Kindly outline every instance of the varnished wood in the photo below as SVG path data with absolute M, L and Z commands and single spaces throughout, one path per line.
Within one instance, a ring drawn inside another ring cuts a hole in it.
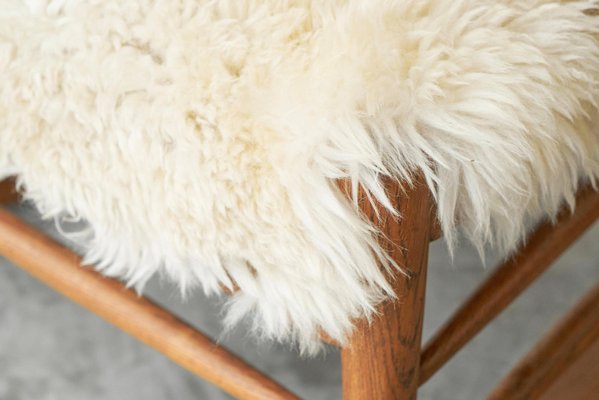
M 13 203 L 18 201 L 19 196 L 16 190 L 15 184 L 15 180 L 11 177 L 0 182 L 0 204 L 8 204 Z
M 562 374 L 550 385 L 546 392 L 542 394 L 539 400 L 596 400 L 599 396 L 599 339 L 597 339 L 570 367 L 566 368 Z
M 517 255 L 497 268 L 493 273 L 460 308 L 426 345 L 422 354 L 420 377 L 420 384 L 424 383 L 474 336 L 501 312 L 555 261 L 599 216 L 599 194 L 591 189 L 585 189 L 578 194 L 576 211 L 572 214 L 569 210 L 562 212 L 556 224 L 546 223 L 540 226 Z
M 25 224 L 0 207 L 0 254 L 59 292 L 92 311 L 136 338 L 166 355 L 183 367 L 211 382 L 236 397 L 244 399 L 296 399 L 294 395 L 193 328 L 175 317 L 167 311 L 127 289 L 117 281 L 106 278 L 89 268 L 80 266 L 81 258 Z
M 539 399 L 547 390 L 555 380 L 571 366 L 594 345 L 599 338 L 599 283 L 592 290 L 588 292 L 567 315 L 522 359 L 489 396 L 487 400 L 522 400 Z M 599 397 L 599 393 L 595 393 L 595 399 Z M 572 396 L 567 400 L 575 400 Z
M 371 399 L 383 400 L 390 399 L 408 400 L 416 398 L 418 383 L 419 364 L 426 277 L 426 267 L 430 234 L 432 207 L 432 200 L 429 192 L 425 185 L 419 182 L 412 188 L 407 188 L 404 194 L 397 184 L 389 184 L 389 193 L 402 218 L 398 219 L 384 213 L 382 222 L 377 223 L 388 240 L 381 241 L 387 247 L 390 254 L 408 275 L 396 274 L 392 278 L 392 283 L 398 297 L 397 301 L 388 301 L 378 307 L 379 315 L 375 316 L 371 324 L 366 321 L 359 321 L 348 346 L 342 350 L 343 395 L 344 400 Z M 376 222 L 376 214 L 367 201 L 362 204 L 364 213 Z

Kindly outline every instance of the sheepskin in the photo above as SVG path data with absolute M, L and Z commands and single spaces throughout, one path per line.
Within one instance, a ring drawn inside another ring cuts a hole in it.
M 379 301 L 394 295 L 379 268 L 393 265 L 376 242 L 376 231 L 339 190 L 334 181 L 344 178 L 367 189 L 381 204 L 389 206 L 380 177 L 387 176 L 408 181 L 421 170 L 438 204 L 438 217 L 451 247 L 460 228 L 480 249 L 488 243 L 507 253 L 523 239 L 527 221 L 553 216 L 564 202 L 572 204 L 581 181 L 594 181 L 599 172 L 599 142 L 596 130 L 599 71 L 599 9 L 593 0 L 568 0 L 0 0 L 0 178 L 16 174 L 28 197 L 48 218 L 75 218 L 88 222 L 85 262 L 139 287 L 157 272 L 170 277 L 185 291 L 200 285 L 208 294 L 239 286 L 228 305 L 227 325 L 250 315 L 258 335 L 297 343 L 304 352 L 318 350 L 320 330 L 344 344 L 356 318 L 368 318 Z

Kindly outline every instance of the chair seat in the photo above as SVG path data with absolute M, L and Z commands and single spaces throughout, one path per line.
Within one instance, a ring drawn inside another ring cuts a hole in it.
M 360 202 L 371 202 L 381 209 L 395 210 L 387 193 L 389 182 L 415 182 L 422 175 L 437 203 L 437 216 L 449 246 L 454 246 L 458 229 L 480 249 L 490 244 L 506 255 L 524 239 L 529 222 L 554 216 L 564 203 L 572 204 L 580 184 L 594 181 L 599 172 L 599 136 L 595 127 L 599 95 L 599 9 L 589 0 L 464 0 L 216 1 L 17 1 L 0 2 L 0 178 L 16 175 L 25 197 L 68 230 L 65 220 L 79 219 L 87 222 L 87 229 L 66 234 L 85 244 L 85 262 L 140 288 L 156 272 L 169 276 L 185 291 L 200 285 L 208 294 L 238 288 L 228 304 L 227 325 L 251 315 L 255 332 L 266 337 L 295 342 L 307 353 L 319 349 L 321 332 L 343 344 L 356 319 L 370 316 L 376 303 L 394 294 L 380 267 L 397 268 L 379 243 L 376 227 L 358 211 Z

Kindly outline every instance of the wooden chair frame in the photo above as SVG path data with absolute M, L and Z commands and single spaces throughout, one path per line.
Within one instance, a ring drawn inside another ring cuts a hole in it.
M 416 399 L 419 386 L 425 382 L 473 337 L 515 299 L 599 217 L 599 194 L 590 188 L 579 192 L 576 212 L 563 211 L 556 224 L 542 224 L 532 235 L 517 255 L 497 268 L 421 351 L 421 343 L 428 249 L 428 243 L 440 235 L 435 221 L 433 200 L 425 185 L 418 179 L 413 185 L 403 187 L 390 181 L 388 185 L 389 194 L 402 217 L 397 219 L 384 212 L 380 215 L 366 202 L 362 205 L 363 212 L 379 225 L 385 237 L 384 245 L 405 273 L 390 277 L 399 298 L 380 305 L 378 314 L 371 323 L 358 321 L 349 345 L 342 349 L 343 399 Z M 298 397 L 275 382 L 167 311 L 122 286 L 119 282 L 105 277 L 89 268 L 82 267 L 80 257 L 24 223 L 4 209 L 0 207 L 0 254 L 59 292 L 166 355 L 185 368 L 211 382 L 237 398 L 250 399 L 293 399 Z M 569 369 L 591 351 L 599 358 L 599 306 L 599 286 L 597 286 L 517 365 L 490 395 L 489 399 L 522 399 L 539 398 L 546 392 L 560 393 L 560 377 L 568 376 Z M 8 204 L 19 199 L 11 179 L 0 183 L 0 204 Z

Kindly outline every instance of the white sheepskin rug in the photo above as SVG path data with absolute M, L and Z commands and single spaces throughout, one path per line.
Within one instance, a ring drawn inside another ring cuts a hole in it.
M 375 230 L 340 191 L 334 181 L 343 178 L 364 186 L 382 205 L 389 204 L 379 179 L 385 175 L 408 181 L 415 170 L 422 170 L 438 204 L 438 219 L 451 246 L 459 228 L 479 247 L 490 244 L 508 253 L 524 238 L 526 222 L 554 214 L 566 202 L 572 203 L 578 186 L 599 176 L 599 138 L 594 127 L 599 96 L 599 5 L 589 0 L 52 0 L 0 0 L 0 178 L 16 174 L 28 197 L 48 218 L 77 218 L 89 222 L 86 261 L 107 274 L 141 287 L 155 272 L 169 276 L 185 290 L 200 285 L 208 294 L 239 286 L 228 306 L 227 325 L 251 315 L 256 332 L 266 337 L 296 342 L 305 353 L 319 349 L 319 330 L 344 344 L 355 318 L 370 317 L 377 302 L 393 294 L 379 267 L 392 264 L 378 245 Z

